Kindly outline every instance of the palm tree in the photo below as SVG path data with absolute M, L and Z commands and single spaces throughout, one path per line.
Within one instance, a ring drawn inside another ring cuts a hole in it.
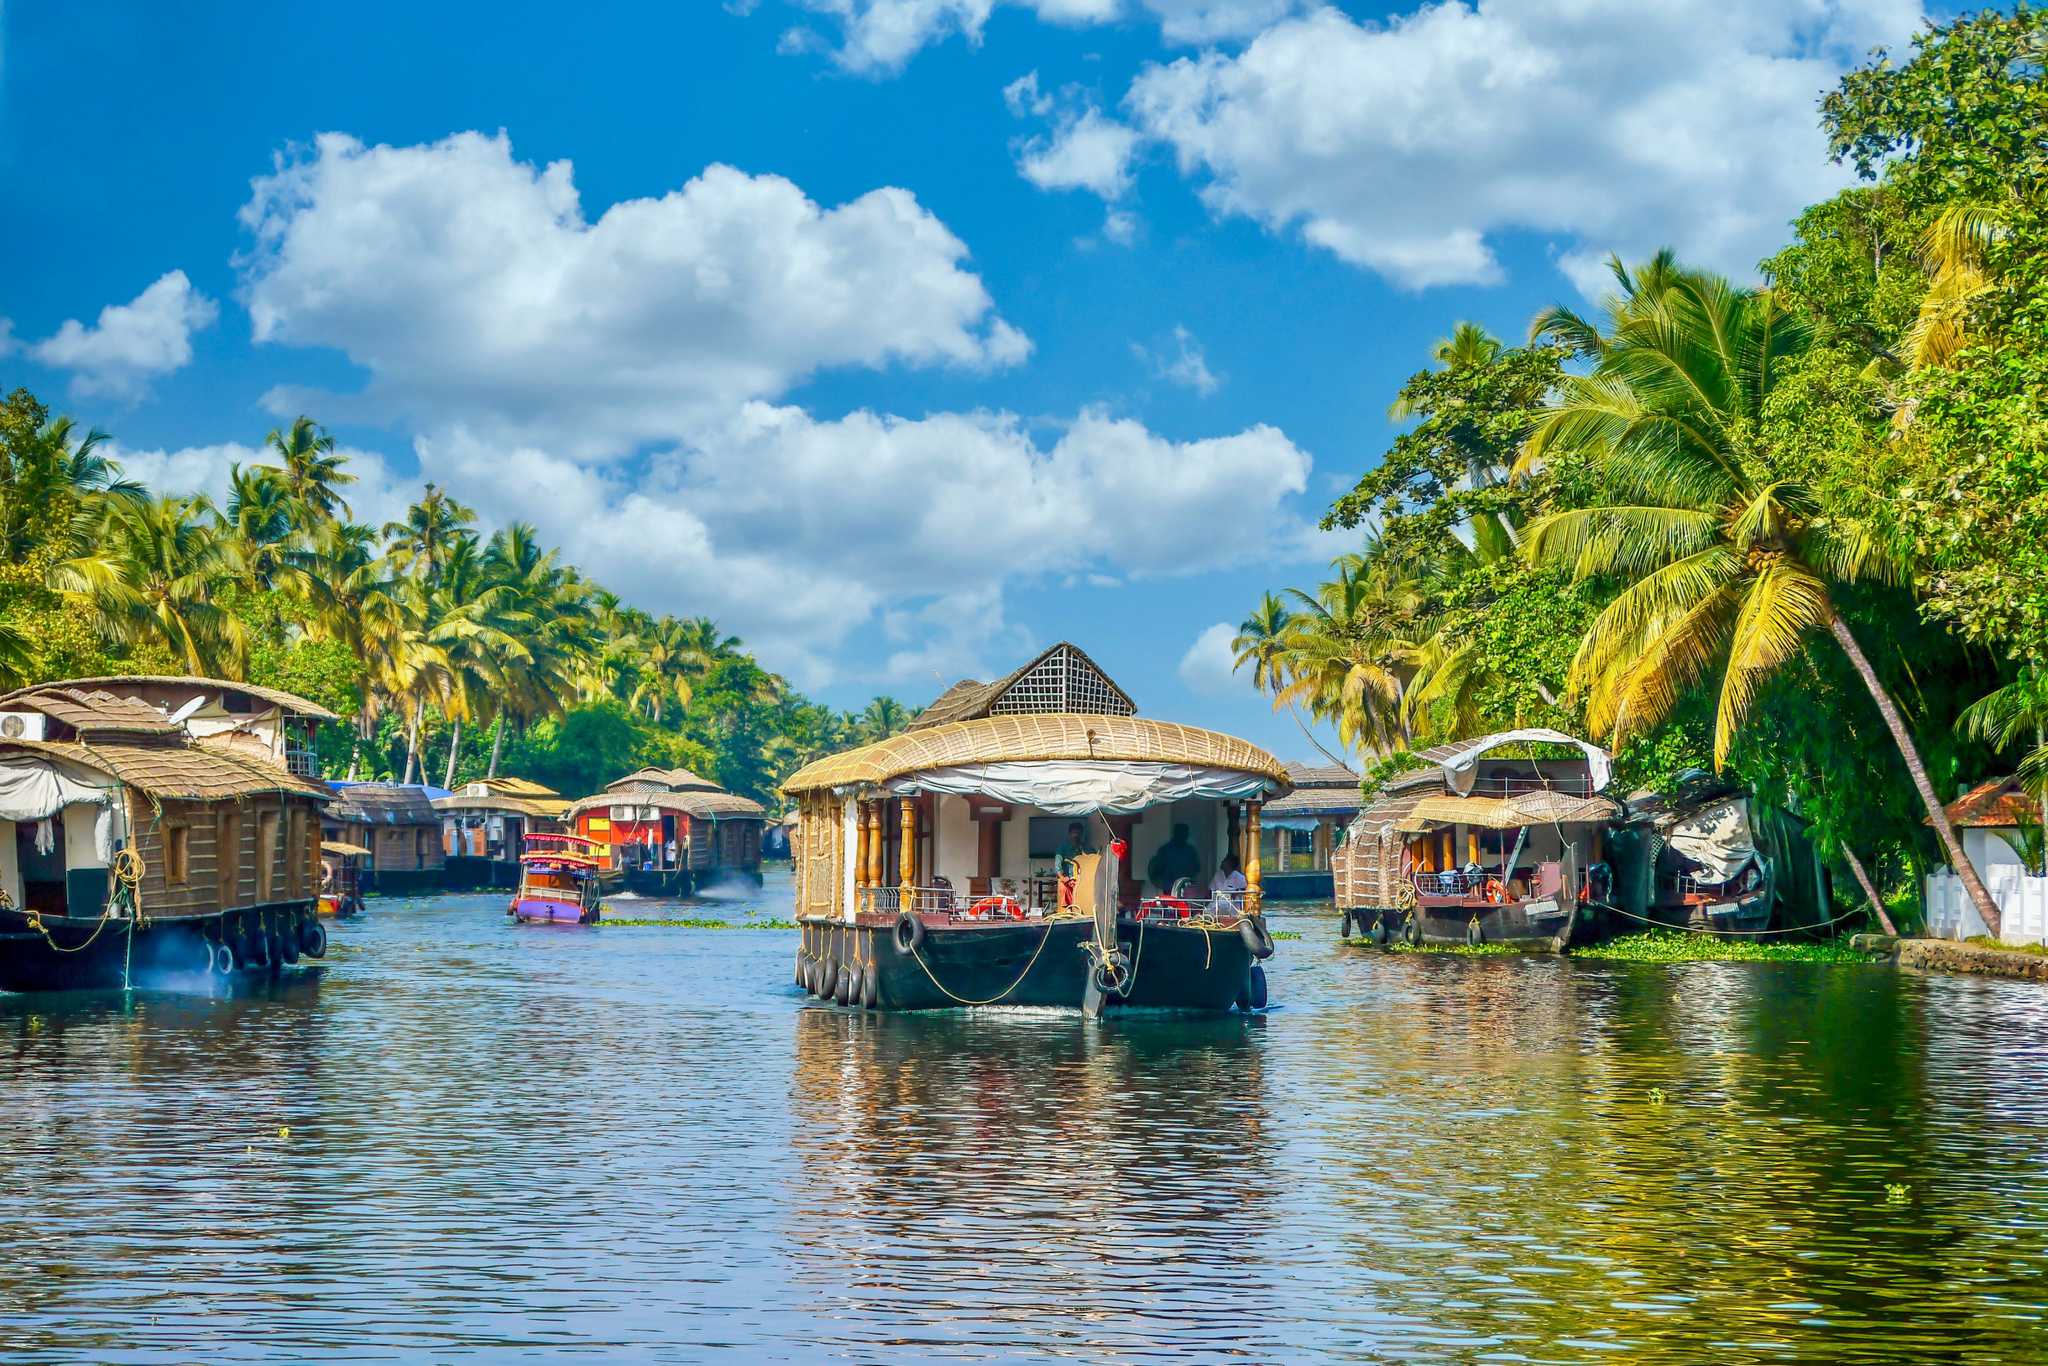
M 97 451 L 110 437 L 95 428 L 80 438 L 70 417 L 37 423 L 45 411 L 18 391 L 13 401 L 31 403 L 35 428 L 25 439 L 0 444 L 0 550 L 10 562 L 19 562 L 46 544 L 61 558 L 82 554 L 102 516 L 117 505 L 140 506 L 149 500 L 143 486 L 123 477 L 117 463 Z
M 662 724 L 665 700 L 673 699 L 679 708 L 688 709 L 696 682 L 709 669 L 712 659 L 698 647 L 699 636 L 685 623 L 665 616 L 646 627 L 638 640 L 643 667 L 633 697 L 634 706 L 647 705 L 655 725 Z
M 300 536 L 290 500 L 274 469 L 233 465 L 230 474 L 228 501 L 219 526 L 235 559 L 238 579 L 251 591 L 268 592 L 298 577 L 292 551 Z
M 1972 703 L 1958 718 L 1957 731 L 2002 752 L 2025 745 L 2028 751 L 2019 765 L 2019 778 L 2040 805 L 2044 847 L 2048 845 L 2048 676 L 2030 665 L 2012 681 Z M 2043 850 L 2044 875 L 2048 875 L 2048 847 Z
M 1458 370 L 1489 365 L 1499 358 L 1505 345 L 1480 325 L 1469 321 L 1460 321 L 1455 325 L 1451 336 L 1439 339 L 1431 348 L 1430 358 L 1446 370 Z M 1415 403 L 1402 397 L 1389 406 L 1389 418 L 1398 422 L 1414 416 L 1418 410 Z
M 463 541 L 474 541 L 474 534 L 468 530 L 476 516 L 474 510 L 458 502 L 429 481 L 422 498 L 408 509 L 405 521 L 387 522 L 381 529 L 388 546 L 387 554 L 398 570 L 436 580 L 454 548 Z
M 1332 563 L 1337 575 L 1313 595 L 1293 588 L 1286 591 L 1301 606 L 1286 630 L 1286 652 L 1281 671 L 1288 681 L 1275 695 L 1275 706 L 1301 704 L 1313 718 L 1334 722 L 1341 743 L 1352 750 L 1386 750 L 1408 747 L 1410 737 L 1403 700 L 1411 673 L 1421 599 L 1414 576 L 1375 546 L 1368 553 L 1345 555 Z
M 300 526 L 309 530 L 342 517 L 352 516 L 352 510 L 335 489 L 356 482 L 356 476 L 345 471 L 346 457 L 336 454 L 336 440 L 306 416 L 296 418 L 288 433 L 273 428 L 265 440 L 280 462 L 277 468 L 292 504 L 298 509 Z
M 502 610 L 523 624 L 520 638 L 529 657 L 498 695 L 501 715 L 515 720 L 522 728 L 540 717 L 560 712 L 600 645 L 590 586 L 558 562 L 556 552 L 543 549 L 532 526 L 517 522 L 493 534 L 485 550 L 486 571 L 494 584 L 506 590 Z M 494 737 L 489 773 L 497 775 L 504 728 L 501 723 Z
M 464 537 L 451 544 L 434 589 L 438 620 L 431 637 L 445 652 L 448 668 L 442 709 L 453 725 L 443 786 L 452 788 L 466 721 L 481 724 L 497 717 L 498 697 L 532 656 L 521 638 L 530 623 L 512 608 L 510 591 L 492 581 L 485 560 L 473 537 Z
M 339 642 L 357 659 L 364 681 L 348 775 L 352 781 L 359 775 L 363 747 L 372 734 L 379 706 L 374 683 L 383 671 L 378 664 L 379 652 L 396 631 L 398 604 L 386 565 L 377 552 L 377 532 L 365 524 L 329 521 L 315 528 L 311 545 L 296 554 L 295 563 L 302 571 L 308 610 L 308 631 L 314 638 Z
M 1897 581 L 1898 567 L 1861 528 L 1823 514 L 1806 488 L 1778 474 L 1757 439 L 1763 409 L 1787 363 L 1808 345 L 1809 329 L 1768 291 L 1739 290 L 1705 273 L 1643 271 L 1610 310 L 1611 326 L 1581 349 L 1598 360 L 1591 374 L 1570 376 L 1527 442 L 1516 472 L 1526 473 L 1554 455 L 1583 455 L 1598 472 L 1613 502 L 1550 513 L 1531 522 L 1524 539 L 1530 558 L 1570 566 L 1576 575 L 1625 585 L 1590 627 L 1573 663 L 1572 681 L 1595 733 L 1622 737 L 1658 723 L 1690 687 L 1712 681 L 1719 694 L 1714 761 L 1722 765 L 1758 689 L 1820 630 L 1835 640 L 1868 690 L 1974 905 L 1995 936 L 1999 912 L 1960 846 L 1905 720 L 1834 601 L 1836 584 Z M 1537 319 L 1536 333 L 1574 336 L 1584 324 L 1557 310 Z
M 1284 686 L 1283 663 L 1287 654 L 1287 631 L 1293 617 L 1280 598 L 1269 591 L 1263 594 L 1252 614 L 1243 621 L 1231 643 L 1234 670 L 1250 669 L 1252 686 L 1260 692 L 1274 693 Z
M 854 725 L 863 744 L 891 737 L 902 732 L 914 718 L 914 714 L 895 698 L 888 696 L 876 696 L 854 717 Z
M 235 572 L 234 556 L 207 516 L 213 509 L 202 499 L 167 498 L 138 505 L 124 502 L 114 507 L 101 530 L 96 551 L 61 562 L 52 575 L 53 584 L 68 600 L 90 612 L 102 637 L 124 647 L 160 646 L 173 653 L 191 673 L 240 679 L 246 666 L 248 638 L 243 622 L 213 601 Z

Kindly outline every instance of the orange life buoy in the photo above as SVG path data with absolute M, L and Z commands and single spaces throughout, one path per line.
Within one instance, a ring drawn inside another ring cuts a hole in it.
M 1013 919 L 1024 919 L 1023 907 L 1013 899 L 1006 896 L 987 896 L 973 903 L 969 908 L 969 915 L 977 917 L 1001 915 Z
M 1498 878 L 1489 878 L 1484 885 L 1484 895 L 1486 900 L 1492 904 L 1499 905 L 1504 904 L 1506 899 L 1506 892 L 1503 884 Z

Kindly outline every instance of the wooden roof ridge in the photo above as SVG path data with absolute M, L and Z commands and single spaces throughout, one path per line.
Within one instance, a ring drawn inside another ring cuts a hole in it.
M 109 675 L 48 681 L 24 686 L 0 695 L 0 708 L 34 693 L 52 689 L 68 689 L 89 687 L 105 691 L 109 685 L 136 684 L 155 686 L 192 686 L 204 689 L 213 688 L 238 691 L 323 722 L 340 720 L 336 714 L 307 698 L 279 689 L 243 682 L 199 676 L 133 674 L 129 675 Z
M 330 818 L 346 823 L 397 825 L 438 825 L 440 818 L 423 785 L 372 781 L 331 784 L 334 803 L 329 812 Z
M 172 724 L 167 717 L 149 704 L 108 692 L 80 687 L 51 685 L 18 698 L 14 705 L 38 711 L 82 734 L 119 732 L 142 736 L 172 737 L 182 734 L 182 728 Z
M 0 753 L 11 750 L 74 763 L 108 774 L 149 796 L 160 799 L 209 801 L 238 799 L 273 792 L 292 793 L 326 801 L 333 795 L 324 787 L 293 775 L 278 766 L 237 753 L 201 746 L 180 737 L 170 742 L 116 738 L 58 742 L 0 741 Z

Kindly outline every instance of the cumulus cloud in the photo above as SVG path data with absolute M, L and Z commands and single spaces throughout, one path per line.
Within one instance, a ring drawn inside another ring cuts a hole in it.
M 157 279 L 130 303 L 105 306 L 92 326 L 73 319 L 65 321 L 52 336 L 27 348 L 32 358 L 46 365 L 74 372 L 69 387 L 73 397 L 103 396 L 123 400 L 137 399 L 147 392 L 150 380 L 180 369 L 192 360 L 191 333 L 211 325 L 218 316 L 218 305 L 195 289 L 183 270 L 174 270 Z M 0 355 L 8 349 L 8 328 L 0 325 Z
M 872 77 L 897 73 L 922 49 L 957 36 L 979 45 L 989 18 L 1001 6 L 1029 12 L 1046 22 L 1069 26 L 1097 25 L 1144 16 L 1158 21 L 1163 39 L 1175 44 L 1198 44 L 1241 39 L 1288 14 L 1301 10 L 1312 0 L 792 0 L 801 7 L 830 21 L 838 30 L 837 42 L 803 25 L 785 31 L 778 47 L 786 54 L 821 52 L 849 72 Z
M 1018 162 L 1021 173 L 1041 190 L 1087 190 L 1109 200 L 1119 198 L 1130 188 L 1130 161 L 1139 137 L 1135 131 L 1089 107 L 1063 118 L 1050 135 L 1031 138 L 1021 147 Z
M 1235 675 L 1234 652 L 1231 643 L 1237 633 L 1230 624 L 1219 622 L 1203 630 L 1184 654 L 1176 670 L 1181 680 L 1193 693 L 1205 696 L 1222 696 L 1242 692 L 1246 684 Z
M 1175 326 L 1168 344 L 1153 349 L 1134 342 L 1132 348 L 1135 355 L 1155 377 L 1192 390 L 1205 397 L 1214 393 L 1221 386 L 1221 379 L 1208 366 L 1204 348 L 1185 326 Z
M 1287 501 L 1305 488 L 1311 460 L 1278 430 L 1263 426 L 1206 440 L 1172 441 L 1131 420 L 1085 410 L 1044 438 L 1010 413 L 944 413 L 913 419 L 861 411 L 826 421 L 793 407 L 754 402 L 677 448 L 650 456 L 641 470 L 590 466 L 529 446 L 500 446 L 462 430 L 418 443 L 421 468 L 473 502 L 491 522 L 531 520 L 597 580 L 650 609 L 709 613 L 738 627 L 772 664 L 815 682 L 830 671 L 832 653 L 854 633 L 881 623 L 895 644 L 890 672 L 905 678 L 1013 654 L 1016 638 L 995 606 L 1010 583 L 1066 574 L 1175 575 L 1245 562 L 1295 542 L 1301 531 Z
M 205 495 L 219 507 L 226 507 L 231 469 L 235 466 L 274 465 L 277 457 L 269 450 L 233 442 L 175 448 L 130 448 L 113 441 L 102 448 L 126 473 L 156 494 L 182 496 Z M 350 506 L 355 521 L 377 525 L 402 518 L 406 506 L 418 496 L 419 488 L 396 476 L 381 453 L 340 446 L 335 453 L 344 458 L 358 481 L 339 490 Z
M 405 418 L 430 431 L 460 423 L 493 441 L 530 441 L 586 458 L 614 454 L 676 433 L 751 398 L 775 397 L 820 368 L 901 364 L 989 369 L 1020 363 L 1031 343 L 997 315 L 980 278 L 966 268 L 967 247 L 907 191 L 884 187 L 833 209 L 819 206 L 788 180 L 715 165 L 675 192 L 615 204 L 594 222 L 585 219 L 567 160 L 540 167 L 517 160 L 507 137 L 462 133 L 425 146 L 369 146 L 344 134 L 321 134 L 308 155 L 280 160 L 273 174 L 257 179 L 241 216 L 254 241 L 238 262 L 256 341 L 336 348 L 369 372 L 366 390 L 354 400 L 282 389 L 268 397 L 275 413 L 312 409 L 379 420 Z
M 1614 249 L 1633 256 L 1669 242 L 1689 259 L 1745 276 L 1782 238 L 1786 221 L 1801 206 L 1847 182 L 1847 173 L 1828 164 L 1814 101 L 1870 43 L 1903 40 L 1922 16 L 1918 0 L 1852 4 L 1847 0 L 1584 0 L 1575 4 L 1444 0 L 1383 23 L 1359 22 L 1330 7 L 1274 22 L 1238 53 L 1214 51 L 1145 69 L 1129 88 L 1123 111 L 1137 133 L 1169 149 L 1216 213 L 1248 216 L 1276 231 L 1298 230 L 1306 240 L 1406 287 L 1490 283 L 1502 277 L 1495 240 L 1516 230 L 1559 236 L 1572 278 L 1589 279 L 1582 265 Z

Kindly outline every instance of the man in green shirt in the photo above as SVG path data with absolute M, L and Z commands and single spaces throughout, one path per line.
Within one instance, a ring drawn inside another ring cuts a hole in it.
M 1086 839 L 1085 825 L 1077 821 L 1068 826 L 1065 840 L 1058 847 L 1055 854 L 1057 874 L 1062 877 L 1074 876 L 1075 860 L 1081 855 L 1095 852 Z

